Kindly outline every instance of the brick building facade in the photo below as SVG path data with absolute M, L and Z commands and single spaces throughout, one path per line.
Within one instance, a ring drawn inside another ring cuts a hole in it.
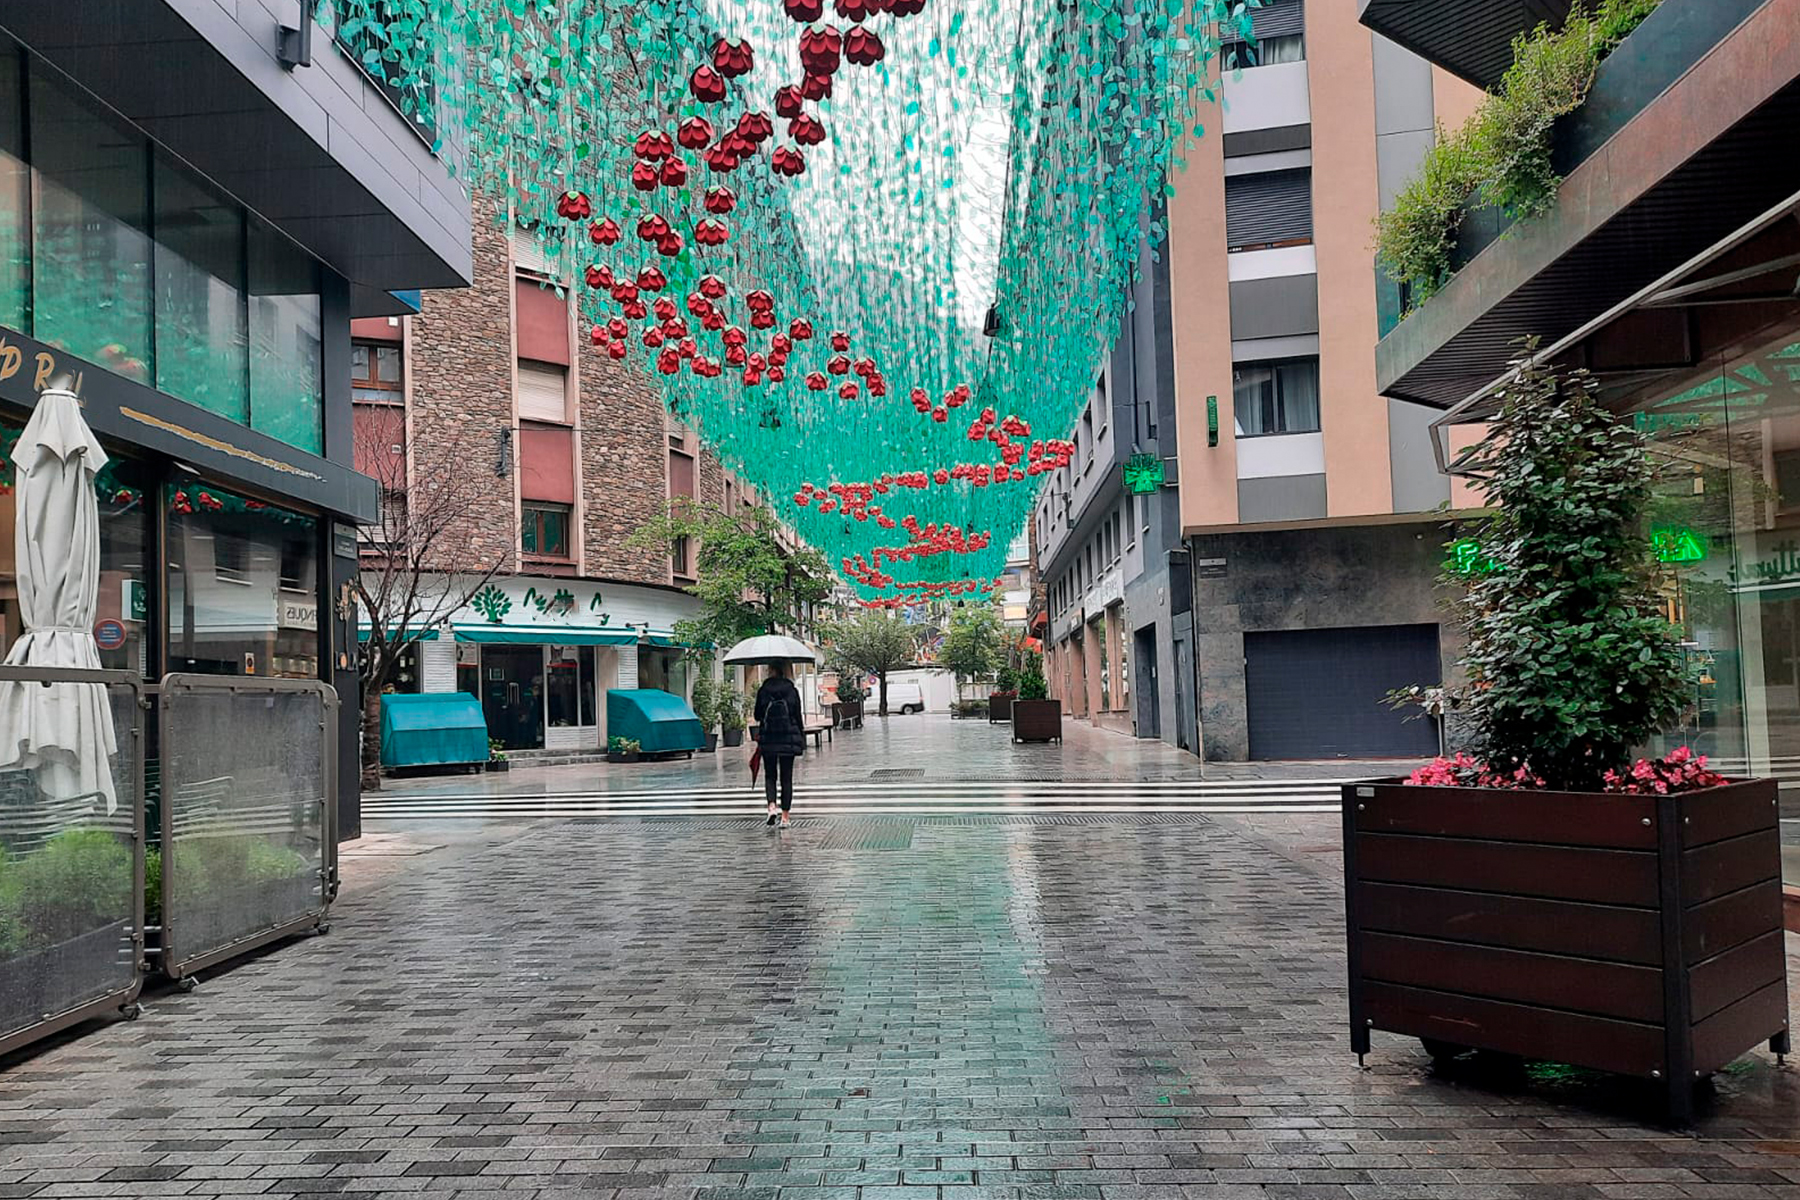
M 392 504 L 430 505 L 454 489 L 456 507 L 430 557 L 447 572 L 480 574 L 498 566 L 490 598 L 459 610 L 414 646 L 393 685 L 401 691 L 465 690 L 481 696 L 492 735 L 513 749 L 592 749 L 604 744 L 606 690 L 652 686 L 685 695 L 690 687 L 685 656 L 672 635 L 675 623 L 699 608 L 684 588 L 692 581 L 694 547 L 633 547 L 628 540 L 673 497 L 684 495 L 730 507 L 753 500 L 691 431 L 669 420 L 654 384 L 631 363 L 613 361 L 589 348 L 570 290 L 529 231 L 511 231 L 491 207 L 478 203 L 473 219 L 474 284 L 466 290 L 424 293 L 418 315 L 355 322 L 353 366 L 360 467 L 386 484 Z

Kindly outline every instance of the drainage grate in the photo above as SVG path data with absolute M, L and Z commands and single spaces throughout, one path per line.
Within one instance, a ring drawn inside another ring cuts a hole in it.
M 1214 824 L 1207 815 L 1192 813 L 1003 814 L 974 814 L 962 815 L 929 814 L 872 818 L 833 816 L 795 817 L 794 833 L 809 835 L 803 844 L 816 848 L 850 848 L 853 840 L 858 848 L 905 848 L 911 844 L 912 832 L 916 827 L 1077 826 L 1201 826 Z M 648 816 L 635 818 L 639 826 L 648 831 L 666 833 L 731 830 L 757 834 L 765 829 L 763 816 L 693 818 Z M 573 824 L 620 826 L 633 818 L 574 818 Z
M 921 768 L 883 768 L 871 771 L 871 779 L 885 779 L 918 778 L 923 777 L 925 771 Z

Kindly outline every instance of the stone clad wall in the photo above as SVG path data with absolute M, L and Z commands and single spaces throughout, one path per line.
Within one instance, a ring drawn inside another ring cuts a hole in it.
M 445 543 L 439 565 L 449 569 L 477 569 L 498 561 L 504 569 L 516 569 L 518 543 L 515 519 L 516 471 L 495 475 L 502 433 L 513 426 L 513 347 L 510 248 L 488 205 L 477 202 L 471 225 L 476 278 L 469 289 L 423 292 L 421 314 L 406 321 L 406 360 L 411 488 L 423 492 L 436 481 L 452 478 L 474 493 L 464 519 L 459 519 Z
M 574 349 L 579 379 L 581 439 L 580 487 L 583 510 L 585 575 L 648 583 L 670 583 L 669 554 L 659 548 L 631 549 L 624 544 L 641 524 L 661 511 L 667 495 L 668 448 L 664 412 L 660 399 L 630 360 L 615 362 L 590 346 L 583 330 Z

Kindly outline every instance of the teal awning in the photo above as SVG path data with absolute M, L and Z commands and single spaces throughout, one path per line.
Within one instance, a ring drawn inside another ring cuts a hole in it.
M 548 644 L 582 646 L 623 645 L 637 643 L 639 634 L 634 630 L 610 630 L 576 627 L 537 627 L 501 624 L 458 624 L 452 627 L 457 642 L 492 644 Z
M 396 640 L 407 641 L 434 641 L 439 639 L 440 633 L 436 627 L 431 627 L 401 637 Z M 370 640 L 372 633 L 372 627 L 367 625 L 360 625 L 358 629 L 358 642 L 366 642 Z

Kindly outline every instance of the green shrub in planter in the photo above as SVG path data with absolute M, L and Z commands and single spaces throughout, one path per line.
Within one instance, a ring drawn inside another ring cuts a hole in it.
M 129 913 L 133 870 L 130 848 L 111 833 L 102 829 L 82 828 L 60 832 L 31 854 L 6 857 L 0 864 L 0 952 L 18 952 L 65 941 L 122 918 Z
M 1597 400 L 1598 382 L 1584 370 L 1562 375 L 1532 362 L 1528 345 L 1486 439 L 1462 452 L 1454 466 L 1479 478 L 1494 511 L 1470 530 L 1492 565 L 1464 579 L 1459 609 L 1468 638 L 1465 660 L 1470 683 L 1459 709 L 1479 740 L 1471 749 L 1499 774 L 1525 769 L 1555 790 L 1601 791 L 1606 771 L 1627 768 L 1631 750 L 1676 722 L 1691 697 L 1692 679 L 1675 628 L 1665 618 L 1653 580 L 1656 562 L 1646 527 L 1654 469 L 1642 436 L 1629 421 L 1607 412 Z

